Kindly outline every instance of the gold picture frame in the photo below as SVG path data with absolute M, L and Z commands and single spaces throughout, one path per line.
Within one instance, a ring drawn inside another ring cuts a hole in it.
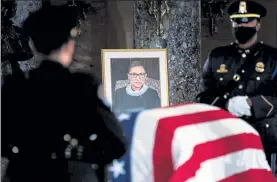
M 101 52 L 102 76 L 103 89 L 104 95 L 107 100 L 110 104 L 113 110 L 116 110 L 115 105 L 118 105 L 114 97 L 116 95 L 117 89 L 127 89 L 128 85 L 132 85 L 128 76 L 130 68 L 128 67 L 134 62 L 141 62 L 146 72 L 147 77 L 144 83 L 149 90 L 149 91 L 154 90 L 156 91 L 160 99 L 160 107 L 164 107 L 169 105 L 169 97 L 168 74 L 168 70 L 167 49 L 102 49 Z M 138 79 L 137 75 L 135 79 Z M 146 106 L 145 109 L 149 109 Z

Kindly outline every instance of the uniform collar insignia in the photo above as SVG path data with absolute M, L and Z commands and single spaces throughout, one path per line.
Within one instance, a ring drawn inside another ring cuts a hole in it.
M 219 73 L 227 73 L 228 71 L 228 69 L 227 69 L 225 64 L 221 64 L 219 68 L 216 72 Z

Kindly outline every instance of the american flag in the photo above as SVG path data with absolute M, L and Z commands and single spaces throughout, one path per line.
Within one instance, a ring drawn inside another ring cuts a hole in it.
M 203 104 L 185 104 L 187 105 L 174 106 L 166 108 L 161 108 L 128 114 L 122 114 L 120 117 L 126 134 L 130 139 L 130 148 L 127 154 L 120 159 L 113 161 L 109 168 L 109 181 L 112 182 L 235 182 L 276 182 L 276 180 L 271 172 L 264 153 L 260 138 L 256 130 L 244 121 L 233 116 L 227 112 L 216 107 Z

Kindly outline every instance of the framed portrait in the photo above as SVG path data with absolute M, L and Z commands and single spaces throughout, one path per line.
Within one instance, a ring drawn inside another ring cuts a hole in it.
M 112 111 L 117 115 L 131 111 L 149 109 L 169 105 L 168 79 L 167 53 L 166 49 L 102 49 L 102 79 L 105 97 L 111 105 Z

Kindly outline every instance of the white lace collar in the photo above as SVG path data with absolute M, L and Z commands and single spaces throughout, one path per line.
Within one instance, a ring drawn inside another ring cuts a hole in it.
M 126 88 L 126 93 L 131 96 L 140 96 L 144 94 L 148 89 L 148 86 L 147 85 L 143 85 L 141 89 L 137 91 L 135 91 L 132 89 L 130 83 Z

